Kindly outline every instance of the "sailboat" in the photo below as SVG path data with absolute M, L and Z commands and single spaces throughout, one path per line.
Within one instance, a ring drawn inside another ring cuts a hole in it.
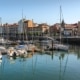
M 47 50 L 57 50 L 64 51 L 68 51 L 69 50 L 69 46 L 67 45 L 62 44 L 61 40 L 62 36 L 61 37 L 62 27 L 62 23 L 61 16 L 61 12 L 62 10 L 60 5 L 60 36 L 59 37 L 60 41 L 57 41 L 52 38 L 49 39 L 52 41 L 51 44 L 48 45 L 46 49 Z M 48 36 L 48 38 L 49 38 L 49 37 Z
M 62 10 L 60 5 L 60 43 L 53 44 L 55 45 L 53 46 L 55 50 L 56 49 L 59 50 L 68 51 L 69 47 L 68 45 L 65 45 L 61 43 L 61 38 L 62 38 L 61 34 L 62 30 L 62 27 L 61 22 L 62 24 L 61 17 L 61 12 Z
M 24 21 L 23 16 L 23 10 L 22 12 L 22 23 L 23 33 L 22 38 L 23 36 L 23 40 L 19 42 L 19 43 L 15 48 L 17 52 L 18 54 L 19 52 L 19 56 L 24 56 L 22 57 L 27 56 L 27 46 L 24 41 L 24 23 L 23 19 Z
M 64 51 L 68 51 L 69 47 L 68 45 L 65 45 L 61 43 L 61 38 L 62 38 L 61 34 L 62 30 L 61 19 L 61 10 L 62 12 L 61 7 L 60 5 L 60 34 L 59 39 L 60 37 L 60 42 L 55 40 L 52 38 L 49 39 L 53 42 L 51 44 L 47 46 L 46 50 L 59 50 Z
M 3 39 L 2 30 L 2 26 L 1 17 L 0 19 L 0 29 L 1 33 L 0 40 L 0 50 L 1 54 L 7 53 L 6 52 L 6 50 L 5 46 L 6 42 L 4 38 Z

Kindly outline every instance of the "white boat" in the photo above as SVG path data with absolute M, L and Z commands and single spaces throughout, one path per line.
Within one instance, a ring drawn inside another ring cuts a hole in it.
M 5 44 L 6 42 L 6 40 L 2 37 L 0 37 L 0 44 Z
M 68 51 L 69 47 L 69 46 L 61 44 L 53 44 L 53 49 L 57 50 Z
M 31 52 L 36 50 L 36 46 L 33 44 L 28 44 L 27 47 L 28 45 L 28 50 L 27 51 Z
M 0 59 L 2 59 L 2 55 L 0 51 Z
M 63 26 L 65 26 L 64 19 L 63 20 L 63 24 L 62 22 L 61 18 L 62 20 L 61 15 L 62 11 L 61 6 L 60 4 L 60 37 L 59 35 L 60 39 L 59 37 L 60 41 L 59 43 L 54 42 L 54 40 L 52 40 L 52 44 L 48 47 L 56 50 L 68 51 L 69 49 L 69 45 L 66 45 L 62 44 L 61 40 L 62 38 L 62 31 L 63 31 L 65 27 Z
M 68 51 L 69 47 L 68 45 L 61 44 L 57 41 L 54 40 L 53 42 L 51 41 L 45 41 L 47 42 L 42 44 L 44 45 L 42 46 L 44 49 L 45 50 L 59 50 L 64 51 Z
M 19 55 L 20 56 L 22 56 L 26 57 L 27 55 L 27 46 L 25 45 L 19 45 L 15 47 L 16 50 Z
M 18 56 L 19 55 L 15 49 L 13 48 L 15 47 L 9 47 L 7 50 L 7 54 L 11 57 Z
M 0 46 L 0 50 L 2 54 L 3 54 L 7 52 L 6 48 L 4 46 Z

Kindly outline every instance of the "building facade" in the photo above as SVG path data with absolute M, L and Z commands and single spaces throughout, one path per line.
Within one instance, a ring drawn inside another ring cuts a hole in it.
M 78 23 L 78 36 L 80 36 L 80 20 Z
M 4 36 L 2 34 L 2 24 L 0 24 L 0 37 Z
M 3 25 L 2 33 L 3 31 L 3 37 L 6 39 L 10 39 L 15 40 L 17 38 L 18 30 L 18 24 L 17 23 L 11 24 L 6 23 L 6 24 Z
M 61 34 L 63 36 L 77 36 L 78 32 L 78 27 L 77 23 L 73 24 L 66 24 L 65 23 L 64 28 L 58 23 L 55 24 L 51 26 L 50 27 L 49 32 L 50 30 L 50 36 L 59 36 Z

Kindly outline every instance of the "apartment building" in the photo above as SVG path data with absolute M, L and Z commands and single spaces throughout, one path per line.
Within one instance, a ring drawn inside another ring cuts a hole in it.
M 9 38 L 13 40 L 18 39 L 18 25 L 19 24 L 15 23 L 11 25 L 9 25 Z
M 78 33 L 78 27 L 77 23 L 71 24 L 65 24 L 63 28 L 59 23 L 57 23 L 51 26 L 50 27 L 49 32 L 50 30 L 50 36 L 55 36 L 60 35 L 60 31 L 61 33 L 61 35 L 64 36 L 76 36 Z
M 50 36 L 55 36 L 59 35 L 60 31 L 60 24 L 58 23 L 55 24 L 50 26 L 49 28 L 49 32 Z
M 25 26 L 27 34 L 30 34 L 28 35 L 32 34 L 36 36 L 36 35 L 40 35 L 46 31 L 48 29 L 49 29 L 48 25 L 46 23 L 38 24 L 33 22 L 33 21 L 28 20 L 24 22 L 25 24 Z
M 2 29 L 3 35 L 4 38 L 9 39 L 9 25 L 10 24 L 7 23 L 3 24 L 2 28 L 3 27 Z
M 3 37 L 7 39 L 11 39 L 15 40 L 17 37 L 18 32 L 17 34 L 18 30 L 18 24 L 17 23 L 11 24 L 5 23 L 7 24 L 4 24 L 2 29 L 3 35 Z
M 78 23 L 78 36 L 80 36 L 80 20 Z
M 78 34 L 78 28 L 77 23 L 73 23 L 75 24 L 65 24 L 64 33 L 63 31 L 64 35 L 75 36 Z
M 43 24 L 39 24 L 41 35 L 42 36 L 50 36 L 48 35 L 49 33 L 49 25 L 46 24 L 48 23 L 41 23 Z
M 2 24 L 0 24 L 0 37 L 2 37 Z

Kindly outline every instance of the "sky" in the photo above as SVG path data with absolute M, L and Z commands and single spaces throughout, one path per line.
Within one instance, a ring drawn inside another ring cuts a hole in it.
M 47 24 L 51 25 L 55 23 L 59 23 L 60 22 L 60 4 L 62 8 L 62 12 L 63 16 L 61 16 L 64 20 L 66 24 L 67 23 L 75 23 L 79 21 L 80 21 L 80 0 L 0 0 L 0 15 L 1 19 L 0 22 L 4 23 L 3 24 L 7 22 L 8 23 L 15 23 L 19 21 L 21 18 L 22 20 L 22 11 L 23 13 L 23 17 L 27 19 L 31 20 L 33 19 L 35 23 L 49 23 Z

